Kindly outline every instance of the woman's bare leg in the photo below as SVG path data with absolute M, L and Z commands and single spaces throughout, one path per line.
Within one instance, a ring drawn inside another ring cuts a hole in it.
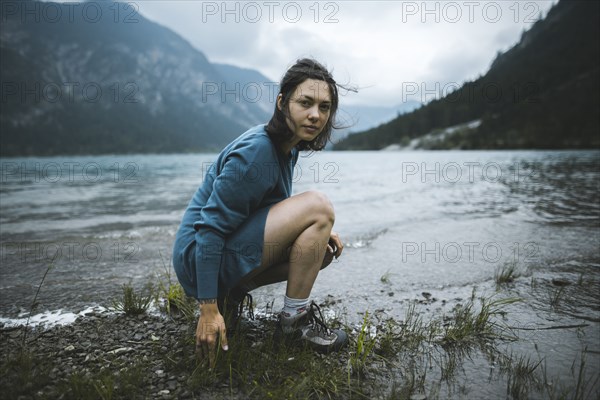
M 256 287 L 260 287 L 280 282 L 287 281 L 289 272 L 289 262 L 285 261 L 265 269 L 260 274 L 256 275 L 251 279 Z M 322 261 L 322 265 L 320 269 L 322 270 L 328 266 L 333 261 L 334 255 L 333 253 L 327 253 Z
M 289 273 L 289 262 L 285 261 L 273 266 L 267 268 L 259 274 L 252 279 L 256 287 L 260 287 L 280 282 L 287 281 Z
M 319 192 L 311 191 L 293 196 L 271 207 L 266 220 L 263 254 L 261 266 L 242 281 L 252 280 L 258 286 L 287 280 L 286 296 L 293 298 L 308 298 L 323 261 L 334 220 L 334 213 L 333 208 L 326 196 Z
M 308 310 L 308 299 L 316 278 L 320 269 L 327 266 L 332 260 L 334 254 L 326 252 L 334 221 L 334 212 L 330 202 L 323 194 L 316 192 L 307 192 L 289 198 L 271 207 L 267 218 L 265 230 L 265 241 L 261 266 L 254 271 L 252 279 L 255 285 L 264 285 L 287 279 L 286 295 L 274 338 L 279 343 L 287 341 L 304 341 L 317 350 L 325 352 L 337 351 L 348 343 L 348 336 L 344 331 L 337 329 L 321 329 L 324 322 L 316 323 L 315 320 L 320 321 L 313 312 L 313 305 Z M 335 240 L 340 249 L 343 247 L 336 235 Z

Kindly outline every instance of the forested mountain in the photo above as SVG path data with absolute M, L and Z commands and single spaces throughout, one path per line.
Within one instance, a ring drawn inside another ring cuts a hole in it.
M 3 3 L 0 33 L 0 76 L 2 88 L 2 100 L 0 116 L 0 152 L 1 156 L 207 151 L 218 150 L 250 126 L 264 122 L 271 113 L 254 102 L 249 102 L 242 96 L 238 103 L 223 93 L 238 76 L 225 76 L 236 68 L 215 67 L 204 55 L 172 31 L 146 19 L 135 10 L 132 3 L 115 3 L 108 1 L 84 3 L 49 3 L 33 1 L 20 1 Z M 255 72 L 252 79 L 268 79 Z
M 461 88 L 412 112 L 372 129 L 351 135 L 336 145 L 335 149 L 345 150 L 364 149 L 379 149 L 396 144 L 408 144 L 412 139 L 428 135 L 421 147 L 435 149 L 526 149 L 600 148 L 600 83 L 599 79 L 600 53 L 600 1 L 572 1 L 560 0 L 548 13 L 545 19 L 537 21 L 521 38 L 519 42 L 504 54 L 499 54 L 486 74 L 474 81 L 465 83 Z M 444 129 L 452 126 L 460 126 L 460 129 Z
M 421 106 L 421 103 L 413 100 L 409 100 L 403 103 L 394 106 L 378 105 L 346 105 L 342 96 L 340 103 L 340 107 L 337 117 L 341 125 L 346 127 L 335 131 L 331 142 L 336 143 L 354 132 L 358 132 L 372 128 L 389 121 L 402 114 L 407 113 Z

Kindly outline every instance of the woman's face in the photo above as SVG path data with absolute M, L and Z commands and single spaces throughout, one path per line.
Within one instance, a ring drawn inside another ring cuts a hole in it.
M 287 120 L 288 127 L 294 132 L 296 140 L 312 141 L 321 133 L 329 118 L 331 110 L 331 95 L 327 83 L 320 80 L 308 79 L 297 86 L 289 101 L 289 112 L 291 119 Z M 282 96 L 280 93 L 277 100 L 279 109 L 282 109 Z

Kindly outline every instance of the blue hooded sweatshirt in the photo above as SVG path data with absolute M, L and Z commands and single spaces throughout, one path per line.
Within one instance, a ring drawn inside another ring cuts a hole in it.
M 244 276 L 260 265 L 264 243 L 264 230 L 269 207 L 291 196 L 293 171 L 298 158 L 298 151 L 295 147 L 289 155 L 284 155 L 271 140 L 264 124 L 251 128 L 225 147 L 208 170 L 202 183 L 191 200 L 184 214 L 175 240 L 173 252 L 173 265 L 180 283 L 188 295 L 198 299 L 210 299 L 223 296 L 225 291 L 233 287 Z

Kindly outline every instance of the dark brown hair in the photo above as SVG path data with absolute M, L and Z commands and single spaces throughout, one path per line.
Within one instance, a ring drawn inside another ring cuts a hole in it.
M 282 110 L 278 109 L 276 101 L 274 113 L 266 128 L 268 134 L 275 143 L 280 143 L 288 140 L 292 138 L 294 134 L 290 129 L 287 123 L 287 119 L 291 119 L 289 112 L 289 102 L 291 97 L 298 85 L 309 79 L 324 81 L 328 85 L 331 98 L 331 103 L 330 114 L 326 124 L 320 134 L 310 142 L 302 141 L 295 147 L 299 150 L 322 150 L 325 146 L 330 138 L 332 129 L 340 129 L 335 123 L 336 114 L 339 102 L 338 93 L 338 85 L 333 78 L 330 72 L 322 65 L 314 59 L 304 58 L 298 60 L 294 65 L 287 70 L 280 83 L 279 92 L 282 96 Z

